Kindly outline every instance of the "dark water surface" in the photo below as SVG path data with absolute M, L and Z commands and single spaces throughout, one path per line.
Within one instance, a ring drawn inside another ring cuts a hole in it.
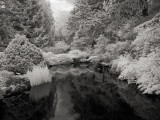
M 6 98 L 2 101 L 0 101 L 0 120 L 160 120 L 160 96 L 153 96 L 143 95 L 137 90 L 135 85 L 128 85 L 126 82 L 117 80 L 116 77 L 112 76 L 107 72 L 104 74 L 95 71 L 93 66 L 89 68 L 85 67 L 64 67 L 60 66 L 62 67 L 51 68 L 52 73 L 54 76 L 52 83 L 48 83 L 31 88 L 31 90 L 20 95 L 14 96 L 10 98 Z

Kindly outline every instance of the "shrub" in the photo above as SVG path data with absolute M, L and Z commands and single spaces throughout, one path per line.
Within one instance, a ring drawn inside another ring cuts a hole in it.
M 87 59 L 92 63 L 98 63 L 100 60 L 99 56 L 91 56 Z
M 51 82 L 52 81 L 51 77 L 52 78 L 50 74 L 49 70 L 47 66 L 43 67 L 39 66 L 34 66 L 32 71 L 28 71 L 26 75 L 29 79 L 30 81 L 31 86 L 36 86 L 44 83 Z
M 84 37 L 80 37 L 82 38 L 74 38 L 74 40 L 71 44 L 71 47 L 74 51 L 74 49 L 78 49 L 83 51 L 87 49 L 85 48 L 88 48 L 89 47 L 87 43 L 87 41 L 88 39 Z
M 137 80 L 137 84 L 139 84 L 138 88 L 142 91 L 143 91 L 143 94 L 160 94 L 160 78 L 159 80 L 160 76 L 160 67 L 154 66 L 152 66 L 151 71 L 143 73 L 141 77 Z
M 128 56 L 121 56 L 117 59 L 112 61 L 112 66 L 111 70 L 115 71 L 119 73 L 123 71 L 126 66 L 130 63 L 131 59 L 130 55 L 126 55 Z
M 155 93 L 156 94 L 160 94 L 160 68 L 159 63 L 160 65 L 159 59 L 160 57 L 159 52 L 158 50 L 156 54 L 156 52 L 152 52 L 152 53 L 145 57 L 141 57 L 137 63 L 137 67 L 136 72 L 137 70 L 137 79 L 136 83 L 139 85 L 139 89 L 145 93 L 151 94 Z
M 101 58 L 101 61 L 108 62 L 108 63 L 118 58 L 118 56 L 126 54 L 129 50 L 130 49 L 129 45 L 130 47 L 130 42 L 126 41 L 122 42 L 111 43 L 111 41 L 103 36 L 102 35 L 96 40 L 98 41 L 96 45 L 95 46 L 94 55 L 98 56 L 97 55 Z
M 63 51 L 66 51 L 70 49 L 70 46 L 64 42 L 62 41 L 60 41 L 56 43 L 55 46 L 56 48 L 63 49 Z
M 43 57 L 45 60 L 48 59 L 54 55 L 52 52 L 49 52 L 45 53 L 47 52 L 42 52 L 43 56 Z
M 118 59 L 114 60 L 113 59 L 111 70 L 111 72 L 115 72 L 119 74 L 120 74 L 119 77 L 119 79 L 124 80 L 128 80 L 128 83 L 132 83 L 135 82 L 136 76 L 135 69 L 136 71 L 135 66 L 136 60 L 133 60 L 130 55 L 125 55 L 127 56 L 120 56 Z
M 137 73 L 136 69 L 137 71 L 136 65 L 137 67 L 136 62 L 129 62 L 128 64 L 124 64 L 123 68 L 121 70 L 121 75 L 120 73 L 119 79 L 124 80 L 124 79 L 129 81 L 127 82 L 130 84 L 131 83 L 135 83 L 135 82 L 137 78 Z
M 57 58 L 59 64 L 70 64 L 74 61 L 73 60 L 68 54 L 59 54 L 54 56 L 56 57 L 54 58 Z
M 145 56 L 149 54 L 150 53 L 155 50 L 155 48 L 159 47 L 160 43 L 159 41 L 160 37 L 160 29 L 157 25 L 157 28 L 152 28 L 148 29 L 142 33 L 137 36 L 137 37 L 132 44 L 133 45 L 135 50 L 138 51 L 139 55 L 142 56 L 140 55 L 145 55 Z
M 46 61 L 48 65 L 52 65 L 67 64 L 71 64 L 73 61 L 71 57 L 69 56 L 71 55 L 65 54 L 54 54 L 50 52 L 47 53 L 43 52 L 43 56 Z
M 127 42 L 120 42 L 114 43 L 107 45 L 105 49 L 106 51 L 107 52 L 111 54 L 112 55 L 119 56 L 123 54 L 125 54 L 125 52 L 129 51 L 129 46 L 130 46 L 129 42 L 125 41 Z
M 93 47 L 95 47 L 95 49 L 94 53 L 97 54 L 102 54 L 106 52 L 105 47 L 106 49 L 106 47 L 110 42 L 110 40 L 105 37 L 103 36 L 105 35 L 100 35 L 98 39 L 96 39 L 97 44 Z
M 47 52 L 51 52 L 55 54 L 59 54 L 66 53 L 68 50 L 69 52 L 70 46 L 69 45 L 62 41 L 58 42 L 55 44 L 55 47 L 44 48 L 44 51 Z
M 137 60 L 133 60 L 129 58 L 126 56 L 122 56 L 118 59 L 113 61 L 112 66 L 112 70 L 113 68 L 120 73 L 119 79 L 127 79 L 128 81 L 128 83 L 134 83 L 138 84 L 138 88 L 145 94 L 160 94 L 160 68 L 159 63 L 160 65 L 159 58 L 160 58 L 159 49 L 157 52 L 153 52 L 148 55 L 144 57 L 141 57 Z
M 3 69 L 14 72 L 22 73 L 22 74 L 26 73 L 28 69 L 32 69 L 33 65 L 36 65 L 40 63 L 43 59 L 42 53 L 41 53 L 40 49 L 39 49 L 34 45 L 29 42 L 27 38 L 23 35 L 16 35 L 14 39 L 10 42 L 8 46 L 5 50 L 4 52 L 5 54 L 4 58 L 1 62 Z
M 60 54 L 53 54 L 52 52 L 48 52 L 48 53 L 43 52 L 43 56 L 45 60 L 46 60 L 48 65 L 54 65 L 65 64 L 69 64 L 73 63 L 73 59 L 81 59 L 89 57 L 89 53 L 83 51 L 77 50 L 73 50 L 68 53 Z
M 64 42 L 59 42 L 57 43 L 56 44 L 56 45 L 54 49 L 51 51 L 55 54 L 60 54 L 68 52 L 70 48 L 71 47 Z
M 43 52 L 43 57 L 45 60 L 48 66 L 49 65 L 55 65 L 59 64 L 59 62 L 57 58 L 58 57 L 54 57 L 56 56 L 51 52 L 45 53 L 47 52 Z
M 75 58 L 80 59 L 87 58 L 89 55 L 90 54 L 84 51 L 76 50 L 72 50 L 67 54 L 73 59 Z
M 111 54 L 108 52 L 107 52 L 101 55 L 101 61 L 104 62 L 110 63 L 117 58 L 117 56 L 113 54 Z

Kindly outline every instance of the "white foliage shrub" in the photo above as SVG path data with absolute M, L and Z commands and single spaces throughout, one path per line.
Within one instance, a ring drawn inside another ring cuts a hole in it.
M 89 57 L 89 53 L 85 52 L 86 51 L 75 50 L 71 50 L 68 54 L 72 59 L 77 58 L 81 59 Z
M 134 83 L 138 84 L 138 88 L 145 94 L 160 94 L 160 55 L 158 50 L 157 52 L 153 52 L 148 55 L 145 57 L 141 57 L 137 60 L 132 60 L 130 57 L 126 56 L 122 56 L 118 59 L 114 61 L 113 61 L 112 65 L 112 69 L 114 68 L 116 71 L 120 73 L 119 79 L 127 79 L 128 81 L 128 83 Z
M 136 69 L 136 64 L 135 63 L 137 62 L 128 62 L 130 63 L 126 64 L 126 66 L 123 66 L 121 73 L 119 77 L 119 79 L 124 80 L 122 79 L 128 80 L 129 85 L 131 83 L 135 83 L 136 77 L 136 72 L 137 74 Z
M 151 94 L 155 93 L 156 94 L 160 94 L 160 67 L 152 66 L 152 67 L 151 71 L 147 72 L 143 74 L 142 75 L 137 81 L 137 84 L 139 84 L 138 88 L 145 94 L 148 93 L 146 94 Z
M 98 63 L 100 61 L 100 57 L 98 56 L 90 56 L 88 60 L 92 63 Z
M 54 54 L 51 52 L 49 52 L 45 53 L 47 52 L 42 52 L 44 60 L 45 59 L 47 59 L 53 56 Z
M 43 52 L 43 56 L 47 63 L 47 64 L 52 65 L 68 64 L 74 63 L 73 62 L 73 61 L 72 57 L 68 54 L 54 54 L 50 52 L 47 53 Z
M 137 63 L 137 79 L 136 83 L 139 84 L 139 88 L 141 91 L 145 91 L 142 93 L 154 94 L 152 93 L 159 94 L 160 92 L 160 86 L 159 88 L 160 84 L 160 58 L 159 60 L 160 56 L 159 51 L 156 52 L 158 53 L 153 52 L 146 57 L 144 57 L 140 58 L 138 62 Z
M 142 55 L 147 55 L 155 50 L 156 47 L 159 47 L 160 43 L 160 28 L 158 27 L 156 28 L 151 28 L 146 30 L 142 33 L 139 34 L 132 44 L 133 45 L 135 50 L 141 55 L 144 54 Z
M 119 73 L 123 71 L 128 64 L 130 63 L 131 59 L 130 55 L 126 55 L 128 56 L 120 56 L 118 59 L 114 60 L 113 60 L 112 64 L 112 68 L 110 69 L 117 71 L 115 72 L 119 72 Z
M 73 63 L 73 60 L 76 59 L 83 59 L 88 58 L 90 54 L 84 51 L 77 50 L 73 50 L 68 53 L 58 54 L 53 54 L 52 52 L 48 52 L 48 53 L 43 52 L 43 57 L 47 62 L 49 65 L 54 65 L 65 64 L 69 64 Z
M 57 54 L 56 56 L 55 54 L 55 59 L 56 57 L 60 65 L 61 64 L 69 64 L 73 62 L 72 58 L 67 54 Z
M 30 81 L 31 86 L 36 86 L 44 83 L 51 82 L 52 81 L 51 77 L 50 72 L 47 66 L 43 67 L 39 66 L 34 66 L 32 71 L 28 71 L 26 75 L 29 79 Z

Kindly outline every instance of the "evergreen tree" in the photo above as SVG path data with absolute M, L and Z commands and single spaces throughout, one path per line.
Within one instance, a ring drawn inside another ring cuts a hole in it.
M 0 47 L 4 48 L 2 49 L 4 50 L 7 46 L 16 33 L 20 34 L 24 34 L 28 38 L 30 42 L 34 44 L 38 47 L 53 46 L 54 44 L 54 28 L 55 30 L 54 23 L 54 19 L 52 15 L 52 11 L 50 5 L 47 0 L 4 0 L 6 1 L 1 0 L 0 3 L 0 18 L 1 16 L 0 23 Z
M 10 10 L 9 7 L 11 3 L 11 1 L 9 0 L 0 0 L 0 51 L 3 51 L 8 45 L 8 44 L 14 36 L 15 32 L 15 31 L 12 27 L 12 22 L 9 20 L 12 18 L 13 14 Z

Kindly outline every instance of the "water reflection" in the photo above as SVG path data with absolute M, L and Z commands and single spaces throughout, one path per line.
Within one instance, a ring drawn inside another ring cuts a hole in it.
M 58 99 L 58 101 L 56 107 L 55 115 L 54 120 L 73 120 L 76 118 L 70 114 L 70 109 L 72 109 L 73 103 L 72 105 L 71 99 L 70 92 L 73 91 L 72 85 L 71 81 L 66 81 L 62 83 L 62 82 L 59 83 L 57 87 Z
M 20 95 L 17 95 L 10 98 L 7 98 L 0 102 L 0 120 L 160 120 L 160 97 L 143 95 L 137 90 L 136 85 L 129 85 L 125 82 L 118 80 L 106 72 L 104 75 L 95 71 L 94 72 L 94 68 L 84 68 L 86 67 L 71 68 L 67 67 L 67 68 L 61 67 L 63 68 L 54 68 L 53 71 L 54 77 L 52 83 L 48 83 L 38 86 L 32 88 L 31 91 L 25 92 Z
M 50 83 L 44 83 L 46 84 L 42 84 L 37 86 L 32 87 L 30 92 L 30 96 L 31 100 L 36 101 L 37 101 L 48 96 L 49 96 L 51 90 L 52 84 Z
M 72 99 L 72 101 L 74 104 L 72 111 L 72 113 L 79 113 L 79 117 L 75 120 L 141 120 L 139 117 L 134 114 L 134 110 L 123 100 L 117 92 L 117 88 L 118 89 L 115 85 L 113 85 L 109 87 L 111 88 L 105 89 L 101 87 L 103 86 L 99 87 L 98 86 L 96 87 L 91 86 L 85 87 L 85 89 L 83 91 L 76 86 L 76 89 L 71 93 Z
M 95 73 L 91 72 L 87 72 L 81 74 L 75 78 L 73 74 L 73 76 L 69 75 L 71 77 L 66 77 L 65 79 L 66 81 L 62 83 L 60 81 L 59 84 L 60 84 L 58 88 L 59 97 L 58 98 L 57 109 L 55 113 L 55 120 L 122 120 L 141 120 L 139 117 L 134 114 L 134 110 L 122 99 L 118 93 L 118 87 L 113 83 L 107 83 L 105 84 L 107 85 L 99 84 L 95 81 L 98 81 L 95 76 L 96 76 Z M 71 119 L 66 119 L 69 117 Z
M 73 68 L 73 72 L 68 72 L 67 74 L 63 75 L 62 79 L 57 79 L 59 80 L 58 91 L 59 94 L 57 106 L 57 112 L 55 112 L 55 119 L 58 120 L 68 120 L 67 117 L 71 120 L 159 120 L 160 118 L 159 109 L 160 111 L 160 97 L 155 97 L 153 102 L 152 97 L 148 97 L 138 92 L 136 87 L 132 87 L 135 85 L 129 85 L 125 82 L 121 81 L 119 81 L 106 72 L 105 74 L 104 81 L 106 82 L 102 83 L 103 79 L 103 75 L 101 74 L 87 69 L 84 73 L 80 71 L 78 72 L 76 71 L 80 69 Z M 61 76 L 60 72 L 58 76 Z M 58 118 L 57 116 L 62 116 Z

